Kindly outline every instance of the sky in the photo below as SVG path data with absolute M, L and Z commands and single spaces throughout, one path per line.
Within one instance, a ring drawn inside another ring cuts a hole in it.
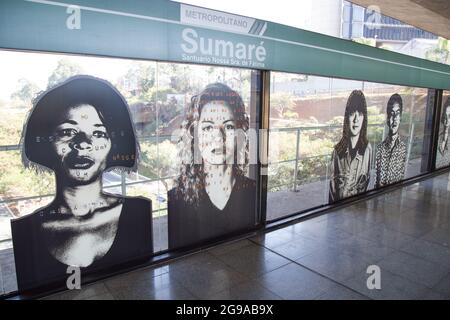
M 11 94 L 17 90 L 19 80 L 25 78 L 35 83 L 42 89 L 46 89 L 49 76 L 56 67 L 59 59 L 68 59 L 78 64 L 91 75 L 105 79 L 113 82 L 127 71 L 130 64 L 131 60 L 105 58 L 89 57 L 43 53 L 28 53 L 0 50 L 0 68 L 1 72 L 0 81 L 0 100 L 9 100 Z

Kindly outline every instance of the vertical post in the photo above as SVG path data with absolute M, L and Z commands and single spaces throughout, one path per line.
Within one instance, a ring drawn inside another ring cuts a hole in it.
M 430 89 L 428 94 L 427 109 L 431 108 L 432 113 L 427 112 L 427 118 L 426 124 L 427 128 L 430 132 L 429 145 L 426 149 L 429 153 L 427 156 L 428 163 L 426 163 L 426 169 L 422 165 L 422 169 L 425 169 L 429 172 L 436 170 L 435 164 L 436 160 L 436 151 L 438 147 L 439 133 L 441 118 L 441 114 L 442 100 L 443 90 L 432 90 Z M 424 144 L 424 149 L 426 146 Z
M 297 186 L 298 167 L 299 157 L 299 153 L 300 135 L 300 128 L 297 128 L 296 131 L 297 136 L 296 139 L 296 153 L 295 164 L 295 168 L 293 180 L 293 191 L 296 192 L 297 190 L 296 186 Z
M 121 171 L 121 190 L 122 196 L 126 196 L 126 179 L 125 172 L 123 171 Z
M 261 81 L 260 85 L 261 90 L 260 95 L 261 99 L 260 108 L 260 127 L 261 131 L 259 143 L 259 153 L 260 157 L 259 161 L 260 183 L 260 194 L 259 209 L 262 225 L 267 224 L 267 204 L 268 182 L 268 176 L 269 142 L 270 97 L 270 71 L 261 71 Z

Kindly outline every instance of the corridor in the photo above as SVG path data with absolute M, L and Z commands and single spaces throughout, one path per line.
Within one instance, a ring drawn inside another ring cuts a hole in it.
M 49 296 L 44 299 L 360 299 L 450 299 L 450 177 L 447 173 L 442 175 L 402 188 L 290 226 L 205 250 L 160 266 L 138 270 L 86 286 L 82 290 L 68 291 Z M 381 289 L 368 289 L 367 280 L 371 275 L 367 273 L 367 268 L 374 265 L 380 268 Z

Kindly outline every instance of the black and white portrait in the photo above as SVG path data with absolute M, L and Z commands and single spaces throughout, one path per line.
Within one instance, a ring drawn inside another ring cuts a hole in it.
M 403 180 L 405 174 L 405 170 L 407 157 L 407 148 L 405 143 L 399 133 L 401 118 L 403 110 L 403 104 L 401 96 L 397 94 L 393 94 L 388 101 L 386 110 L 387 118 L 388 134 L 384 141 L 379 144 L 376 149 L 375 161 L 376 177 L 375 186 L 376 188 L 391 184 Z
M 56 194 L 54 200 L 47 206 L 11 222 L 18 283 L 21 290 L 39 286 L 44 283 L 58 282 L 67 277 L 66 272 L 68 266 L 79 267 L 81 271 L 101 270 L 107 267 L 151 255 L 153 250 L 151 201 L 143 198 L 118 196 L 104 192 L 102 188 L 102 173 L 106 170 L 133 170 L 137 164 L 139 148 L 126 101 L 116 89 L 106 81 L 88 76 L 75 76 L 39 95 L 25 125 L 22 143 L 24 165 L 38 170 L 49 170 L 54 172 L 56 179 Z
M 436 168 L 441 168 L 450 165 L 450 147 L 448 142 L 449 138 L 450 116 L 450 96 L 445 101 L 443 105 L 441 119 L 440 134 L 439 132 L 438 146 L 436 156 Z
M 334 147 L 331 159 L 331 169 L 329 198 L 330 202 L 336 201 L 366 191 L 369 186 L 372 149 L 367 137 L 367 126 L 368 122 L 366 98 L 361 90 L 354 90 L 348 99 L 346 106 L 344 118 L 343 131 L 341 139 Z
M 246 177 L 249 159 L 248 151 L 249 147 L 246 135 L 249 127 L 249 122 L 242 99 L 239 94 L 224 84 L 216 83 L 207 86 L 201 93 L 193 97 L 181 129 L 182 133 L 179 142 L 179 156 L 180 164 L 178 176 L 175 182 L 175 186 L 168 194 L 169 249 L 178 248 L 196 244 L 226 234 L 255 227 L 256 182 Z

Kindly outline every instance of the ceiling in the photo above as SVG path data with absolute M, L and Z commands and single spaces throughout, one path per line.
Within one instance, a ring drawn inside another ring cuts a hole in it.
M 450 0 L 365 0 L 348 0 L 353 3 L 365 7 L 376 5 L 380 8 L 382 14 L 392 17 L 406 23 L 438 35 L 445 38 L 450 39 Z

